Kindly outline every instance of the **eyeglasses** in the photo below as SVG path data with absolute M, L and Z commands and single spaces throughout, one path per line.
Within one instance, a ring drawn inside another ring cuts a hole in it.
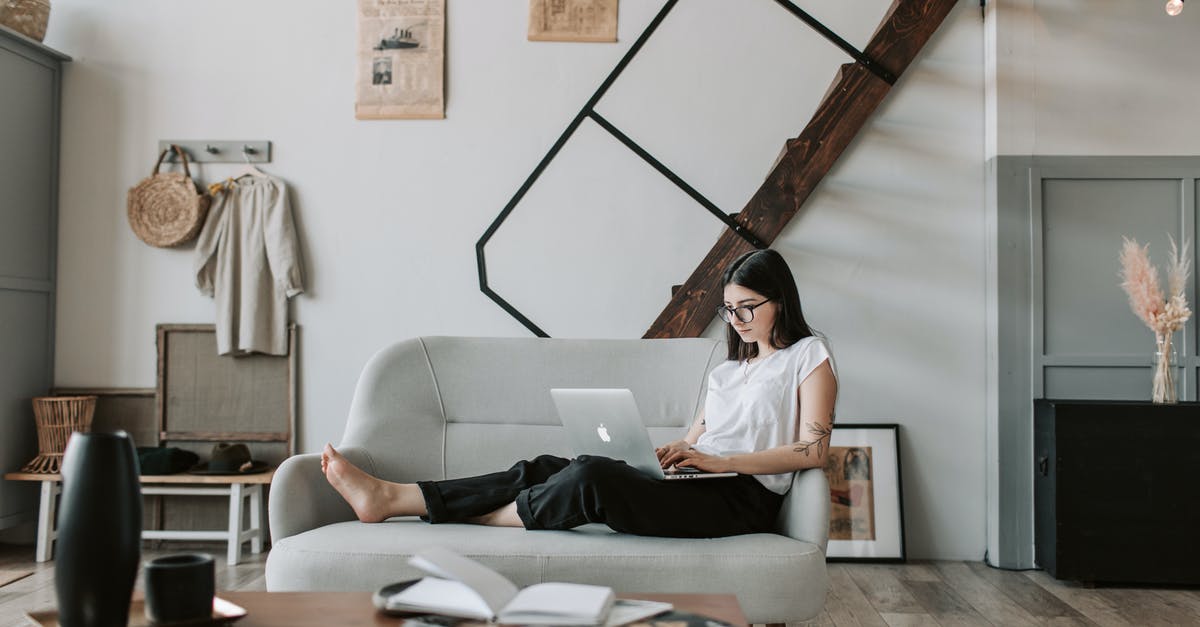
M 754 318 L 754 310 L 772 300 L 773 299 L 766 299 L 760 303 L 732 308 L 721 306 L 716 307 L 717 315 L 724 321 L 731 324 L 735 318 L 742 323 L 750 323 Z

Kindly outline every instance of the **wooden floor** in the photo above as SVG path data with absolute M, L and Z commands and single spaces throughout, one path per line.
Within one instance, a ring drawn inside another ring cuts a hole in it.
M 17 570 L 33 570 L 33 575 L 9 584 L 0 588 L 0 627 L 26 627 L 30 625 L 24 615 L 27 610 L 49 609 L 56 606 L 54 586 L 54 561 L 37 564 L 34 560 L 34 546 L 0 545 L 0 571 Z M 252 555 L 245 551 L 239 564 L 231 567 L 226 565 L 224 544 L 212 544 L 211 547 L 182 549 L 167 544 L 167 550 L 143 549 L 142 560 L 164 555 L 182 552 L 202 552 L 212 554 L 216 560 L 216 590 L 265 590 L 264 567 L 267 553 Z M 137 578 L 137 588 L 141 589 L 142 578 L 140 568 Z
M 1021 626 L 1028 625 L 1136 625 L 1200 625 L 1200 589 L 1185 589 L 1105 587 L 1091 588 L 1060 582 L 1039 571 L 1018 572 L 997 570 L 976 562 L 923 562 L 900 565 L 829 564 L 831 587 L 823 614 L 806 625 L 864 626 L 969 625 Z M 24 610 L 54 607 L 54 563 L 35 564 L 33 547 L 0 545 L 0 570 L 33 570 L 33 575 L 0 587 L 0 627 L 25 626 Z M 263 570 L 266 555 L 244 555 L 244 561 L 236 566 L 225 566 L 222 546 L 215 545 L 206 551 L 217 558 L 217 590 L 264 590 Z M 184 550 L 172 547 L 168 550 L 143 550 L 143 559 Z

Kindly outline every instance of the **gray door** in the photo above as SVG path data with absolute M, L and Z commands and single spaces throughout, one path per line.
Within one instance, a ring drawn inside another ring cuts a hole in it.
M 1130 310 L 1127 297 L 1121 288 L 1119 254 L 1124 236 L 1150 246 L 1151 261 L 1158 267 L 1163 290 L 1170 240 L 1195 242 L 1192 180 L 1131 159 L 1126 164 L 1078 159 L 1072 163 L 1033 169 L 1033 245 L 1034 397 L 1077 399 L 1115 399 L 1150 400 L 1155 335 Z M 1191 322 L 1173 337 L 1179 399 L 1195 399 L 1195 378 L 1189 374 L 1195 358 L 1191 338 L 1195 324 Z M 1190 303 L 1196 302 L 1190 284 L 1186 292 Z
M 995 422 L 989 422 L 988 468 L 997 468 L 989 498 L 989 563 L 1009 568 L 1030 568 L 1033 564 L 1033 398 L 1150 400 L 1155 345 L 1153 333 L 1133 314 L 1121 286 L 1119 254 L 1124 235 L 1150 245 L 1152 261 L 1163 271 L 1170 237 L 1190 240 L 1193 268 L 1197 268 L 1197 195 L 1200 184 L 1200 157 L 1116 157 L 1002 156 L 995 159 L 996 199 L 993 252 L 996 265 L 994 296 L 995 327 L 990 338 L 996 357 L 994 380 Z M 1200 342 L 1195 315 L 1174 338 L 1180 400 L 1196 400 L 1200 373 Z M 1196 310 L 1196 272 L 1185 289 L 1189 301 Z
M 53 323 L 56 227 L 56 203 L 58 64 L 4 38 L 0 38 L 0 119 L 0 434 L 0 465 L 6 473 L 17 470 L 38 451 L 30 398 L 47 392 L 52 383 Z M 33 484 L 0 481 L 0 529 L 28 519 L 36 507 L 36 490 Z

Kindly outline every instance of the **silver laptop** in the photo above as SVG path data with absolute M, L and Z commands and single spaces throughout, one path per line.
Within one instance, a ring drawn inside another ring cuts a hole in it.
M 629 389 L 552 389 L 551 394 L 575 455 L 587 455 L 602 456 L 624 461 L 652 478 L 671 480 L 734 477 L 737 473 L 713 473 L 691 468 L 662 470 L 632 393 Z

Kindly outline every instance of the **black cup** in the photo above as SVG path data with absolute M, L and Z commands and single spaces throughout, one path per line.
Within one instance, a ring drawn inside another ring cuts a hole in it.
M 155 624 L 165 625 L 211 619 L 215 589 L 215 569 L 213 557 L 205 554 L 179 554 L 147 560 L 144 564 L 144 578 L 145 616 Z

